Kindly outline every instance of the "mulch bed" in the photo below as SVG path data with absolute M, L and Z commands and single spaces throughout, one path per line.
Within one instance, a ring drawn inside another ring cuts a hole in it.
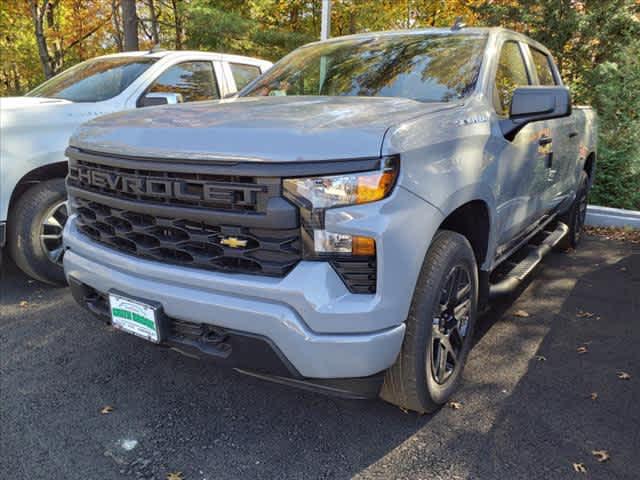
M 619 227 L 602 227 L 586 226 L 585 231 L 588 235 L 597 236 L 609 240 L 616 240 L 628 242 L 635 244 L 640 244 L 640 230 L 626 227 L 621 228 Z

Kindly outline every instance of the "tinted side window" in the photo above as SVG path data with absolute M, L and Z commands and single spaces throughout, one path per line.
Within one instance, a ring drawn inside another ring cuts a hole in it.
M 500 56 L 495 79 L 494 98 L 495 107 L 497 112 L 502 115 L 508 116 L 514 89 L 519 86 L 525 86 L 530 84 L 523 57 L 519 46 L 516 42 L 510 41 L 503 44 Z
M 261 74 L 259 67 L 252 65 L 241 64 L 233 63 L 229 63 L 231 71 L 236 84 L 237 89 L 240 90 L 249 83 L 256 78 Z
M 531 47 L 530 49 L 540 85 L 555 85 L 556 83 L 555 79 L 552 72 L 550 64 L 550 58 L 545 54 Z
M 177 93 L 181 94 L 185 102 L 193 101 L 219 99 L 220 97 L 212 63 L 207 61 L 197 61 L 195 62 L 187 62 L 172 66 L 159 76 L 159 77 L 152 85 L 148 91 L 150 92 L 169 93 Z

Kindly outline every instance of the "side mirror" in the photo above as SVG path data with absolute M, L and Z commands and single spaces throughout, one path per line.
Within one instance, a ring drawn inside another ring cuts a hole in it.
M 150 92 L 145 95 L 139 99 L 138 103 L 138 107 L 142 107 L 162 105 L 169 105 L 176 104 L 184 102 L 182 94 L 178 93 Z
M 512 140 L 521 129 L 530 122 L 539 121 L 570 116 L 572 111 L 571 96 L 569 89 L 561 86 L 534 86 L 530 87 L 520 87 L 515 89 L 512 99 L 509 118 L 501 121 L 500 124 L 503 134 L 507 139 Z

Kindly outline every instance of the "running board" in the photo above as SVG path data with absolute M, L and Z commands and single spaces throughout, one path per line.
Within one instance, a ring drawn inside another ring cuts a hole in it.
M 556 245 L 562 240 L 569 230 L 568 226 L 559 221 L 554 231 L 545 232 L 547 235 L 545 239 L 537 245 L 529 245 L 530 252 L 524 258 L 514 265 L 512 269 L 507 273 L 505 277 L 496 283 L 490 285 L 489 292 L 489 298 L 492 299 L 501 296 L 507 295 L 515 291 L 525 278 L 531 273 L 544 257 Z

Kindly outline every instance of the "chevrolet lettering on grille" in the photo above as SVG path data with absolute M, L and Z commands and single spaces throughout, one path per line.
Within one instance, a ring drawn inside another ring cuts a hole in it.
M 69 166 L 69 179 L 82 185 L 112 192 L 151 197 L 159 199 L 171 199 L 196 202 L 200 201 L 215 203 L 232 203 L 236 205 L 255 205 L 257 193 L 266 192 L 266 187 L 259 185 L 230 184 L 193 180 L 186 180 L 135 175 L 100 170 L 85 166 Z

